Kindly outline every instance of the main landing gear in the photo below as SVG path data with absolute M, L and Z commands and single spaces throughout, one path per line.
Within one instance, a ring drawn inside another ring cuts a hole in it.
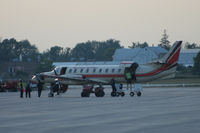
M 104 97 L 105 94 L 104 89 L 101 85 L 98 87 L 97 86 L 93 92 L 93 88 L 95 87 L 91 86 L 84 86 L 83 90 L 81 94 L 81 97 L 89 97 L 90 95 L 90 93 L 94 93 L 96 97 Z

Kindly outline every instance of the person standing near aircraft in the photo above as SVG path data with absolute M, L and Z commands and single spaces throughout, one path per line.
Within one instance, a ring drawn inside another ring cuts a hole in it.
M 23 98 L 23 91 L 24 93 L 22 81 L 21 79 L 19 82 L 20 95 L 21 98 Z
M 26 86 L 26 99 L 28 95 L 30 99 L 31 97 L 31 88 L 30 84 L 31 84 L 29 80 Z
M 41 95 L 43 87 L 43 83 L 42 82 L 41 83 L 39 79 L 37 86 L 38 88 L 38 97 L 41 97 Z
M 54 92 L 57 92 L 57 95 L 61 94 L 60 93 L 61 87 L 60 83 L 57 78 L 56 78 L 54 83 L 51 83 L 50 94 L 49 92 L 48 97 L 54 97 Z
M 55 83 L 54 89 L 57 93 L 58 96 L 60 93 L 60 87 L 61 89 L 60 82 L 57 80 L 59 79 L 55 79 L 56 82 Z
M 131 69 L 130 68 L 126 68 L 125 71 L 125 78 L 127 82 L 127 89 L 129 89 L 129 84 L 130 86 L 130 90 L 132 87 L 132 78 Z
M 115 96 L 116 94 L 117 88 L 116 90 L 115 80 L 112 78 L 110 82 L 110 83 L 112 87 L 112 89 L 111 96 Z

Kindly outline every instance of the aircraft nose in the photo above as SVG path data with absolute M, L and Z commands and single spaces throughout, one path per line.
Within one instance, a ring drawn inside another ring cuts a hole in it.
M 33 76 L 31 80 L 33 81 L 31 82 L 35 82 L 38 83 L 38 81 L 43 81 L 44 80 L 44 76 L 43 73 L 39 73 L 41 74 L 37 74 Z
M 38 81 L 37 77 L 38 76 L 34 75 L 31 80 L 33 82 L 37 83 Z

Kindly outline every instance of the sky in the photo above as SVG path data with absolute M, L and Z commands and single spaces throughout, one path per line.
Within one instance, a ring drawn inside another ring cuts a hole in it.
M 166 29 L 169 36 L 169 39 L 172 43 L 177 40 L 181 40 L 191 42 L 200 43 L 200 0 L 0 0 L 0 37 L 2 40 L 8 38 L 14 38 L 18 40 L 23 40 L 25 39 L 29 40 L 31 44 L 34 44 L 42 51 L 56 45 L 60 46 L 73 48 L 78 43 L 90 40 L 104 41 L 111 38 L 113 39 L 120 40 L 121 44 L 126 47 L 130 46 L 134 42 L 147 42 L 151 44 L 157 45 L 161 39 L 164 29 Z

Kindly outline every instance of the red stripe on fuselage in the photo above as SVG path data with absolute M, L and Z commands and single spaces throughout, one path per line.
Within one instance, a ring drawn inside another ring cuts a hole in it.
M 168 65 L 164 65 L 164 66 L 153 71 L 148 73 L 142 74 L 136 74 L 136 78 L 137 77 L 152 76 L 163 71 L 167 70 L 172 64 L 166 64 Z M 87 78 L 115 78 L 124 77 L 124 75 L 120 74 L 106 74 L 100 75 L 94 74 L 96 75 L 82 75 L 85 76 Z
M 96 75 L 82 75 L 85 76 L 87 78 L 115 78 L 124 77 L 124 75 L 122 74 L 106 74 L 100 75 L 94 74 Z M 138 77 L 151 76 L 160 72 L 166 70 L 166 67 L 167 69 L 169 65 L 165 65 L 164 67 L 157 69 L 152 72 L 143 74 L 136 74 L 136 77 Z
M 109 78 L 116 77 L 114 78 L 119 77 L 124 77 L 124 75 L 120 74 L 107 74 L 99 75 L 95 74 L 97 75 L 82 75 L 85 76 L 87 78 L 107 78 L 111 77 Z

